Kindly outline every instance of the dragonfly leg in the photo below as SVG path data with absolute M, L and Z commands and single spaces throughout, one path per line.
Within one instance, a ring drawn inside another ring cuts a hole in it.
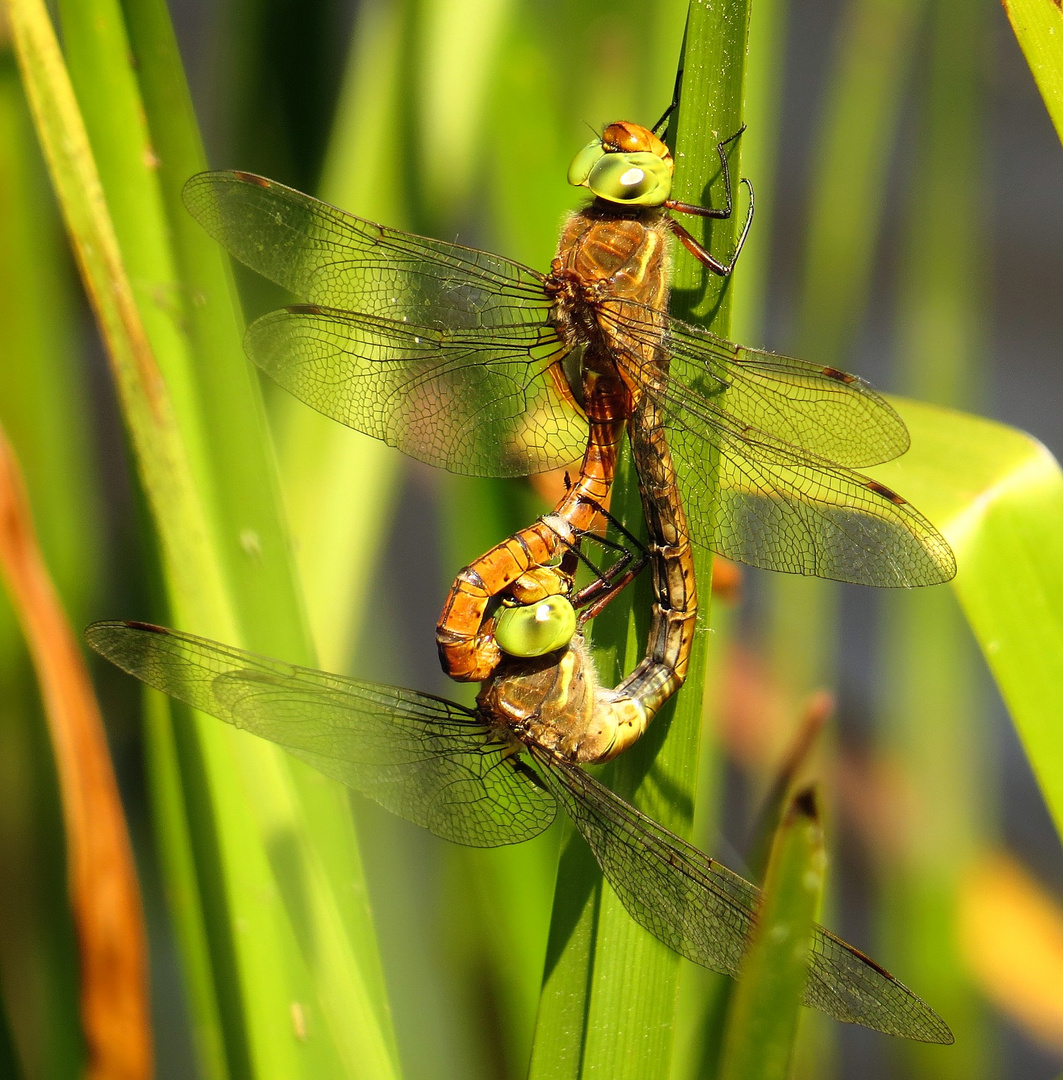
M 696 216 L 720 219 L 729 218 L 733 211 L 733 189 L 725 147 L 745 132 L 747 126 L 743 125 L 738 131 L 718 144 L 716 148 L 721 162 L 721 173 L 725 187 L 725 206 L 721 208 L 704 207 L 675 200 L 666 200 L 664 205 L 667 209 Z M 752 189 L 750 182 L 743 177 L 741 181 Z
M 730 275 L 733 271 L 748 235 L 752 223 L 754 208 L 753 187 L 747 179 L 742 178 L 740 182 L 746 186 L 750 195 L 749 207 L 743 228 L 734 252 L 729 262 L 725 264 L 716 259 L 704 246 L 673 218 L 666 218 L 668 228 L 695 258 L 717 275 L 725 277 Z M 722 216 L 717 214 L 705 214 L 701 216 Z
M 670 103 L 658 121 L 653 125 L 651 129 L 654 134 L 661 136 L 660 130 L 678 106 L 679 104 L 682 79 L 684 72 L 684 68 L 681 64 L 677 69 L 672 98 Z
M 588 533 L 587 538 L 592 539 L 603 547 L 620 553 L 613 564 L 604 569 L 595 566 L 578 547 L 575 552 L 578 559 L 591 569 L 595 576 L 594 580 L 573 595 L 573 606 L 580 612 L 577 624 L 580 629 L 605 608 L 610 601 L 641 573 L 650 560 L 650 552 L 646 545 L 603 507 L 599 506 L 598 510 L 626 539 L 633 546 L 629 547 L 603 536 Z

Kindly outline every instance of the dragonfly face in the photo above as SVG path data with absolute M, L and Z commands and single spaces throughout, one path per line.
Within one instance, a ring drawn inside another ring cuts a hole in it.
M 674 169 L 672 156 L 666 145 L 649 129 L 627 122 L 620 122 L 607 125 L 600 138 L 595 139 L 577 154 L 569 168 L 568 182 L 574 186 L 586 186 L 596 197 L 621 205 L 653 207 L 661 206 L 670 196 Z

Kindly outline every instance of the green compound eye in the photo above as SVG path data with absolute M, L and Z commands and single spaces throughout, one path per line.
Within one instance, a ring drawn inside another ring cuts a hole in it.
M 660 206 L 667 200 L 671 192 L 672 174 L 671 164 L 655 154 L 647 151 L 619 152 L 606 152 L 599 141 L 590 144 L 578 153 L 569 168 L 568 181 L 575 186 L 586 186 L 597 196 L 612 202 L 645 206 Z
M 657 156 L 647 152 L 615 153 L 604 155 L 591 167 L 587 180 L 587 186 L 599 197 L 619 203 L 647 206 L 659 206 L 669 197 L 672 179 L 671 171 L 668 165 Z
M 568 170 L 568 183 L 574 186 L 583 186 L 587 184 L 588 178 L 593 167 L 606 153 L 599 137 L 589 143 L 575 156 Z
M 563 596 L 556 595 L 534 604 L 525 606 L 505 607 L 496 618 L 494 634 L 498 646 L 506 653 L 515 657 L 532 658 L 541 656 L 567 645 L 574 635 L 576 628 L 576 615 L 571 603 Z

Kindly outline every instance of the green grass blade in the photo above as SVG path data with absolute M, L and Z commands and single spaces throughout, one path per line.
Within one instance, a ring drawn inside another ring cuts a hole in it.
M 147 689 L 143 690 L 146 757 L 145 767 L 151 790 L 155 839 L 164 873 L 168 908 L 180 955 L 192 1037 L 200 1070 L 207 1080 L 229 1077 L 232 1049 L 226 1046 L 215 983 L 216 961 L 212 956 L 191 830 L 185 789 L 182 785 L 171 705 L 164 695 Z M 246 1072 L 246 1068 L 230 1070 L 235 1073 Z
M 742 173 L 752 181 L 756 194 L 756 217 L 734 275 L 730 336 L 733 341 L 759 343 L 763 335 L 763 317 L 774 232 L 777 144 L 780 124 L 788 8 L 786 0 L 767 0 L 751 5 L 743 116 L 747 129 L 742 137 Z M 673 1080 L 686 1080 L 715 1069 L 726 1006 L 735 983 L 726 977 L 684 961 L 682 967 L 676 1055 L 673 1064 Z M 706 675 L 706 703 L 695 822 L 694 843 L 707 849 L 718 840 L 715 805 L 721 794 L 724 761 L 715 744 L 725 703 L 724 665 L 731 646 L 732 613 L 720 603 L 712 604 L 709 666 Z
M 812 170 L 813 181 L 794 355 L 814 357 L 817 363 L 840 364 L 854 336 L 866 307 L 885 196 L 889 157 L 899 123 L 907 76 L 918 52 L 913 43 L 926 0 L 850 0 L 836 39 L 835 67 L 828 84 Z
M 221 250 L 186 213 L 179 194 L 187 177 L 206 165 L 168 14 L 160 0 L 139 0 L 126 6 L 150 126 L 161 157 L 160 178 L 184 288 L 196 298 L 189 311 L 195 378 L 209 442 L 211 471 L 221 494 L 219 534 L 246 642 L 259 651 L 313 662 L 302 598 L 294 580 L 288 535 L 280 510 L 279 490 L 256 376 L 242 354 L 240 318 L 232 303 L 232 282 Z M 303 836 L 303 878 L 316 883 L 314 918 L 307 923 L 295 906 L 289 912 L 334 1037 L 352 1067 L 394 1056 L 385 992 L 368 907 L 351 900 L 352 885 L 364 897 L 363 871 L 345 794 L 297 762 L 286 761 L 294 786 L 290 821 Z M 287 873 L 277 865 L 273 869 L 283 883 Z M 344 504 L 356 503 L 345 492 Z M 349 1022 L 360 1015 L 363 1024 Z
M 274 408 L 287 506 L 290 510 L 300 575 L 321 663 L 330 670 L 346 670 L 360 634 L 366 631 L 371 578 L 381 570 L 381 550 L 393 512 L 403 468 L 402 455 L 378 441 L 342 427 L 285 395 Z M 407 225 L 401 176 L 403 17 L 397 7 L 369 4 L 360 9 L 325 165 L 321 197 L 358 215 L 399 227 Z
M 246 642 L 264 652 L 313 661 L 301 599 L 294 581 L 257 380 L 242 355 L 240 323 L 232 305 L 232 285 L 220 250 L 183 209 L 179 193 L 188 176 L 206 165 L 166 8 L 156 0 L 142 0 L 127 7 L 149 122 L 163 161 L 160 176 L 184 287 L 195 299 L 189 315 L 195 377 L 204 424 L 209 436 L 210 470 L 221 496 L 218 510 L 220 540 Z M 259 823 L 266 837 L 290 832 L 295 859 L 271 860 L 288 919 L 332 1042 L 347 1068 L 363 1068 L 375 1073 L 394 1069 L 394 1049 L 372 924 L 364 898 L 361 863 L 345 793 L 300 764 L 281 757 L 276 788 L 259 798 Z
M 1059 45 L 1063 34 L 1063 8 L 1052 0 L 1002 0 L 1003 6 L 1042 96 L 1058 136 L 1063 142 L 1063 48 Z
M 575 837 L 570 837 L 562 854 L 531 1068 L 533 1080 L 596 1075 L 644 1080 L 670 1075 L 680 959 L 634 924 Z M 696 3 L 689 8 L 685 50 L 683 95 L 676 124 L 677 199 L 704 204 L 709 184 L 720 170 L 715 144 L 741 127 L 741 94 L 748 8 L 743 2 L 712 7 Z M 702 711 L 705 634 L 696 637 L 687 685 L 679 697 L 664 709 L 645 738 L 605 770 L 604 777 L 612 788 L 673 831 L 690 834 Z M 593 635 L 603 679 L 614 680 L 631 668 L 640 650 L 632 628 L 648 611 L 646 582 L 632 590 L 639 615 L 635 621 L 614 604 L 602 615 Z M 694 319 L 711 312 L 711 328 L 726 335 L 730 293 L 724 282 L 710 281 L 698 263 L 679 257 L 674 282 L 673 308 Z M 633 475 L 623 468 L 614 491 L 614 505 L 628 521 L 638 521 L 640 510 Z M 737 217 L 712 229 L 712 249 L 724 258 L 733 246 Z M 696 568 L 702 587 L 699 626 L 707 626 L 711 558 L 699 557 Z M 731 159 L 733 172 L 739 172 L 738 152 Z
M 794 796 L 776 832 L 768 864 L 757 928 L 743 963 L 741 976 L 732 996 L 718 1080 L 787 1080 L 801 1011 L 800 1001 L 806 979 L 813 927 L 823 885 L 825 866 L 823 837 L 813 789 L 807 789 Z
M 110 356 L 112 367 L 146 490 L 157 500 L 186 515 L 184 535 L 162 538 L 163 560 L 174 569 L 175 588 L 193 597 L 201 587 L 214 596 L 220 592 L 221 569 L 210 561 L 197 569 L 185 553 L 207 546 L 208 531 L 179 439 L 176 422 L 130 288 L 84 126 L 43 4 L 29 3 L 10 6 L 13 35 L 37 129 L 87 289 L 93 301 Z M 225 613 L 208 601 L 205 613 L 224 634 Z M 217 1030 L 219 1023 L 216 1004 L 204 1005 L 205 1026 Z
M 151 167 L 151 147 L 119 11 L 113 4 L 99 3 L 88 21 L 75 5 L 66 31 L 105 168 L 110 205 L 117 207 L 117 240 L 78 111 L 41 7 L 18 5 L 25 78 L 35 91 L 40 128 L 116 366 L 116 377 L 162 546 L 171 602 L 177 621 L 227 640 L 238 640 L 236 626 L 250 614 L 256 642 L 298 629 L 298 619 L 258 617 L 233 603 L 225 541 L 244 545 L 243 559 L 285 559 L 286 545 L 263 549 L 260 538 L 233 529 L 218 508 L 240 505 L 213 486 L 235 476 L 212 455 L 249 454 L 268 470 L 266 445 L 211 444 L 202 436 L 212 418 L 199 408 L 201 390 L 178 324 L 183 292 L 177 287 L 164 200 Z M 264 746 L 236 739 L 206 721 L 178 733 L 186 742 L 181 764 L 198 864 L 200 900 L 206 910 L 217 1004 L 204 1003 L 205 1023 L 223 1028 L 228 1068 L 288 1077 L 344 1068 L 391 1076 L 394 1056 L 371 947 L 356 935 L 367 920 L 351 920 L 350 878 L 359 867 L 344 797 Z M 228 362 L 239 364 L 245 392 L 225 402 L 235 432 L 253 430 L 239 421 L 240 410 L 255 409 L 243 360 L 234 348 Z M 141 291 L 130 289 L 119 242 L 129 246 Z
M 1063 473 L 1052 455 L 1031 436 L 992 421 L 912 401 L 894 400 L 912 435 L 912 449 L 898 460 L 869 470 L 875 478 L 902 491 L 940 528 L 956 552 L 959 570 L 953 587 L 1013 719 L 1056 827 L 1063 836 L 1063 756 L 1060 752 L 1059 707 L 1063 699 Z
M 188 177 L 207 166 L 168 12 L 162 0 L 132 0 L 123 6 L 137 81 L 152 147 L 158 159 L 156 166 L 164 226 L 170 237 L 181 302 L 182 327 L 189 341 L 188 362 L 196 390 L 195 402 L 207 440 L 206 460 L 217 492 L 218 542 L 237 607 L 241 630 L 251 647 L 309 663 L 313 656 L 301 596 L 292 577 L 289 536 L 280 509 L 279 491 L 256 375 L 242 354 L 242 324 L 227 261 L 220 249 L 184 209 L 180 192 Z M 115 59 L 102 55 L 101 64 Z
M 153 498 L 172 507 L 185 518 L 184 534 L 163 537 L 164 558 L 189 596 L 202 595 L 211 621 L 225 624 L 221 569 L 212 559 L 197 568 L 188 552 L 210 548 L 208 525 L 178 432 L 175 416 L 134 299 L 82 119 L 44 5 L 33 0 L 13 0 L 9 5 L 12 34 L 38 133 L 85 282 L 105 338 L 146 487 Z
M 748 128 L 742 137 L 743 172 L 754 185 L 757 201 L 756 218 L 735 273 L 731 328 L 734 341 L 759 345 L 763 334 L 763 316 L 774 233 L 779 130 L 781 126 L 783 81 L 787 24 L 789 16 L 788 0 L 767 0 L 751 7 L 744 118 Z

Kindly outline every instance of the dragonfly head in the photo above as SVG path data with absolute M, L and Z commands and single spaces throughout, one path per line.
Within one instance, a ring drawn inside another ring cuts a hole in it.
M 501 650 L 511 656 L 525 658 L 541 657 L 568 645 L 576 631 L 576 614 L 570 601 L 564 595 L 551 595 L 534 603 L 503 607 L 496 617 L 494 632 L 495 640 Z
M 674 166 L 671 154 L 666 145 L 650 130 L 630 122 L 617 122 L 607 126 L 601 135 L 581 150 L 573 160 L 568 172 L 568 182 L 575 186 L 585 186 L 596 196 L 613 203 L 648 207 L 661 206 L 670 196 Z

